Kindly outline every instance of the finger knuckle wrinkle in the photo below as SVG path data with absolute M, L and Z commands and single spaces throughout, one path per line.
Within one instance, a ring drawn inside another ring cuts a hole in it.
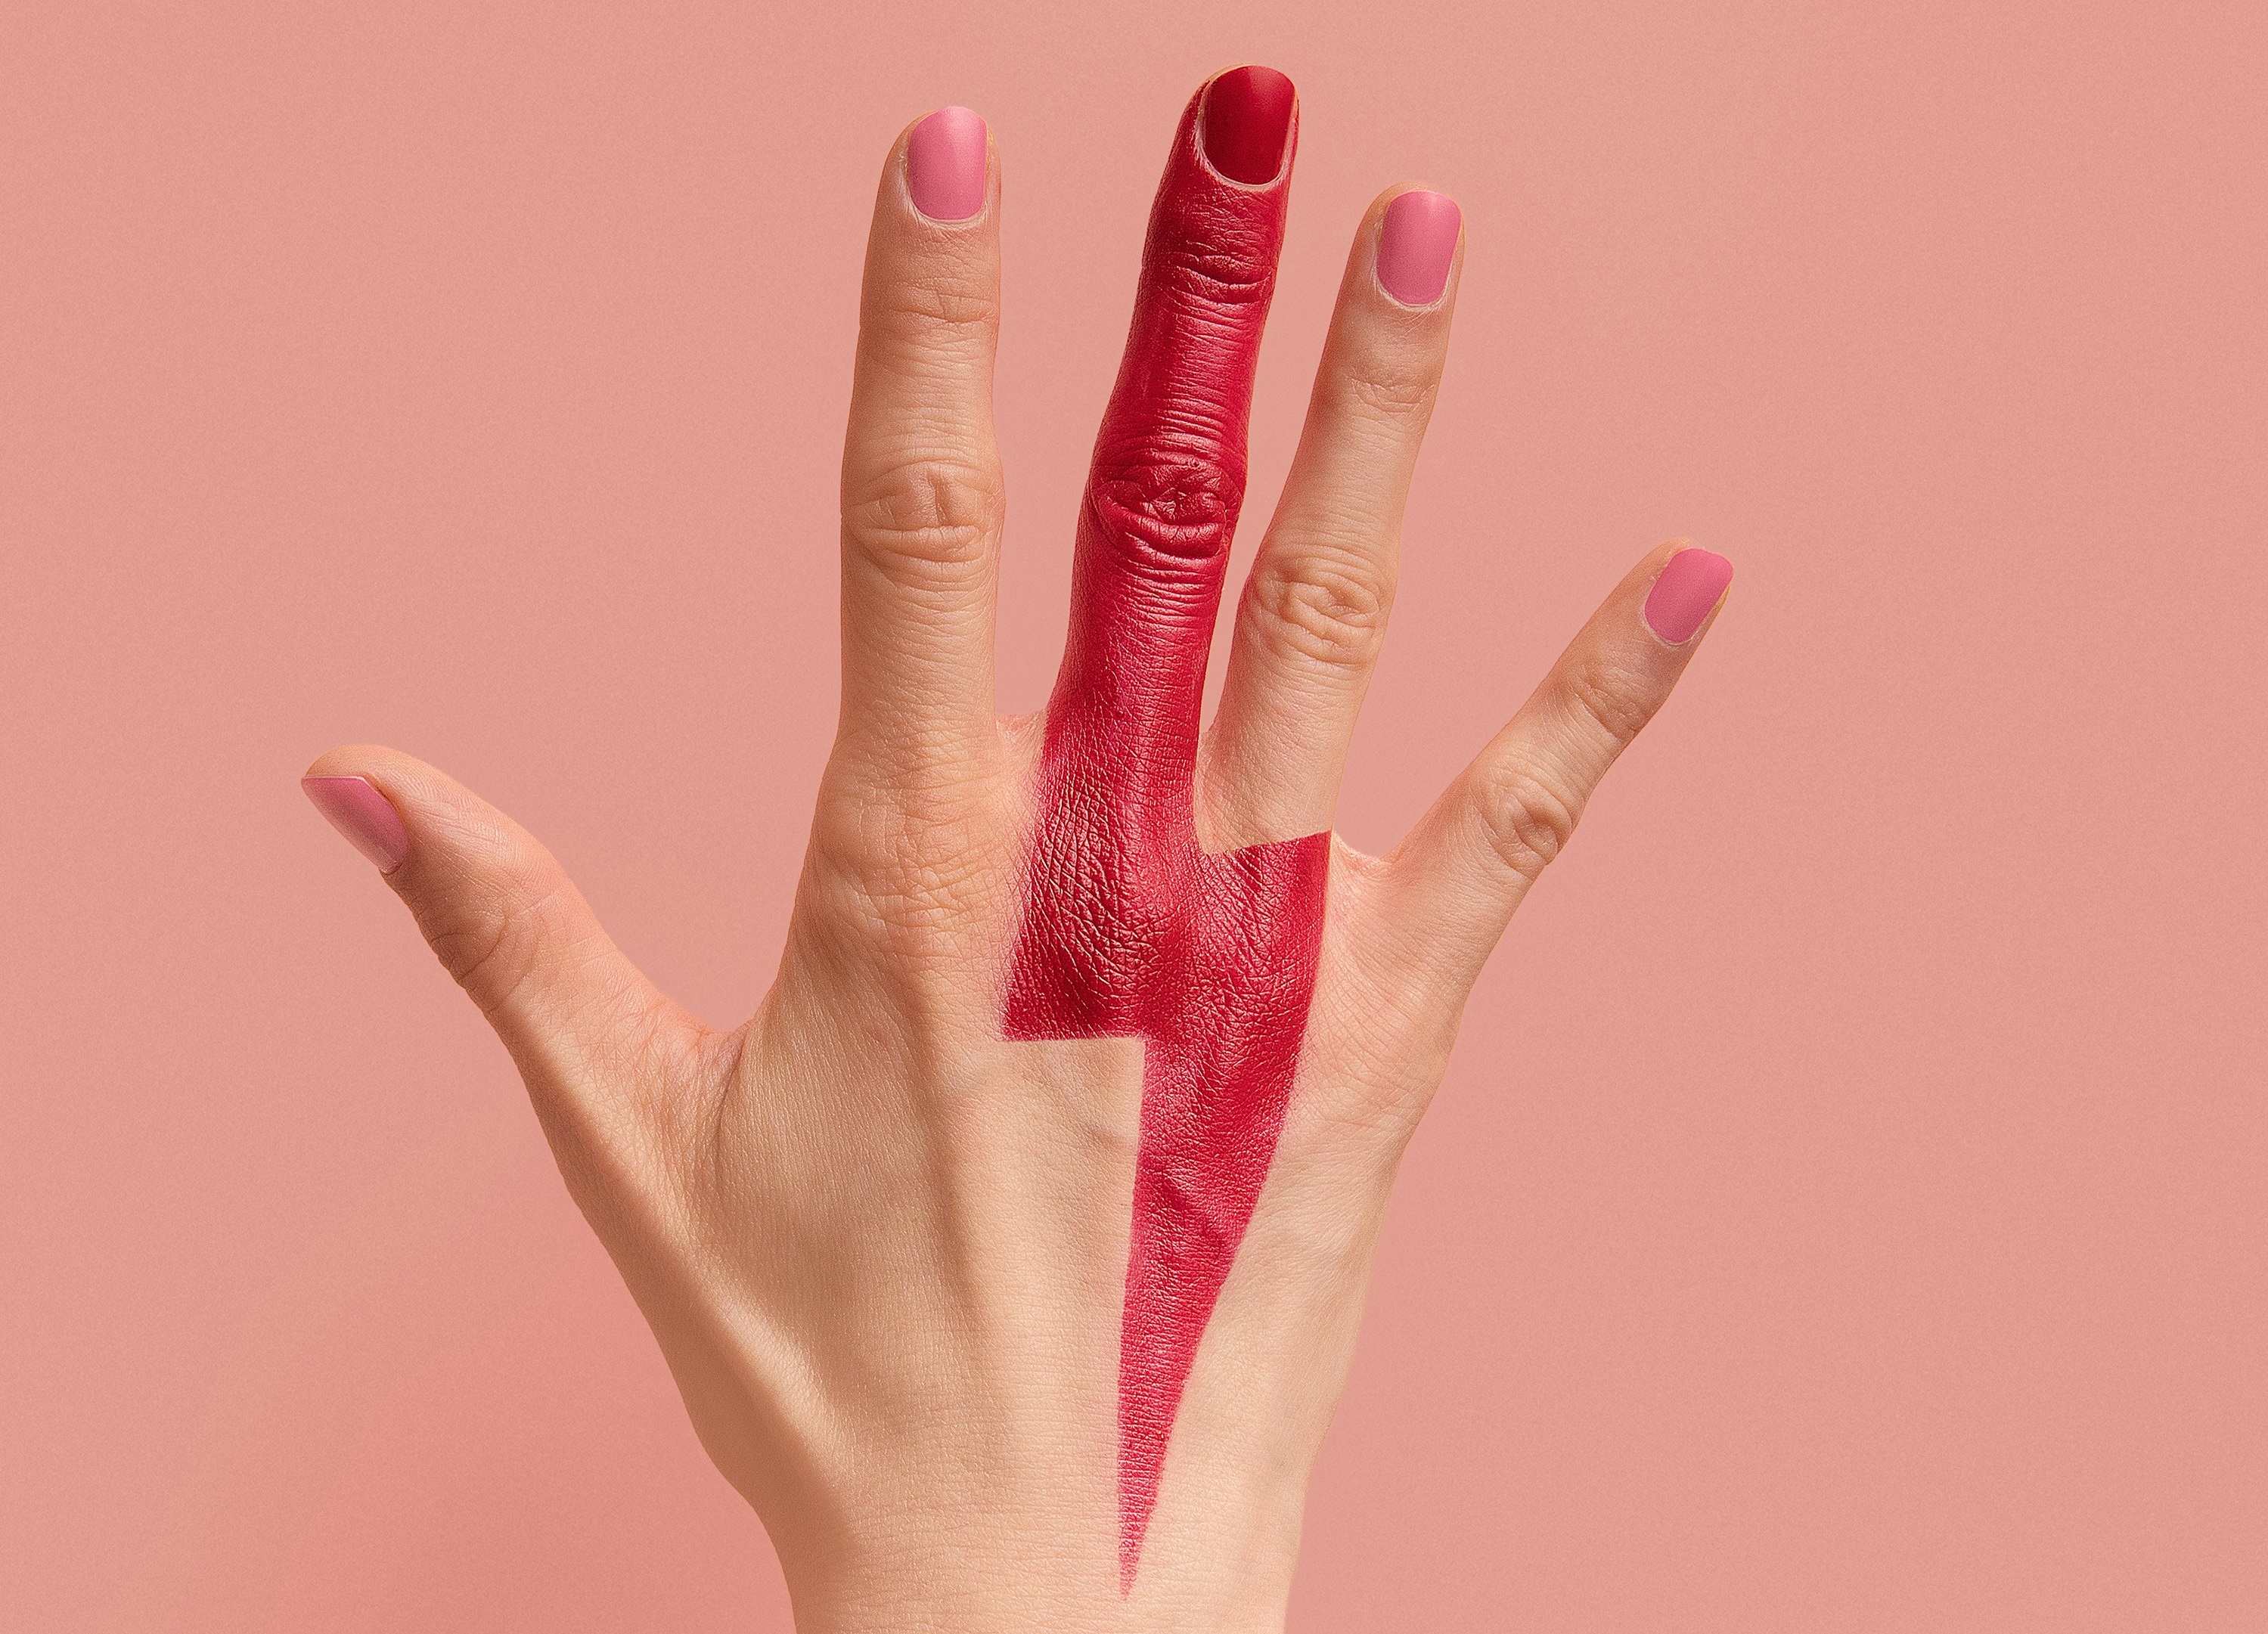
M 941 578 L 958 580 L 985 560 L 1003 509 L 998 482 L 990 473 L 971 463 L 944 458 L 912 458 L 897 460 L 845 502 L 843 524 L 851 541 L 894 578 L 917 581 Z
M 1159 247 L 1152 263 L 1163 272 L 1167 288 L 1183 300 L 1238 307 L 1267 302 L 1276 280 L 1274 261 L 1256 241 L 1247 241 L 1250 235 L 1217 233 L 1174 239 Z
M 1633 677 L 1606 662 L 1596 659 L 1572 664 L 1564 676 L 1565 694 L 1580 718 L 1594 726 L 1618 751 L 1630 744 L 1650 719 L 1653 709 Z
M 1362 670 L 1374 661 L 1382 639 L 1389 606 L 1389 594 L 1373 574 L 1323 561 L 1310 559 L 1263 565 L 1254 576 L 1250 593 L 1257 632 L 1268 649 L 1278 657 L 1316 663 L 1337 669 Z
M 1524 768 L 1500 768 L 1490 777 L 1479 810 L 1488 843 L 1505 865 L 1522 879 L 1532 881 L 1557 857 L 1572 838 L 1580 816 L 1580 803 L 1556 783 Z
M 857 916 L 902 957 L 919 958 L 939 948 L 961 948 L 968 926 L 992 900 L 996 880 L 966 821 L 946 818 L 926 821 L 897 813 L 884 821 L 871 815 L 845 821 L 828 835 L 821 847 L 830 873 L 843 887 Z
M 427 926 L 428 941 L 445 968 L 485 1013 L 492 1016 L 512 1000 L 541 963 L 547 941 L 545 916 L 557 889 L 556 886 L 533 899 L 509 899 L 482 903 L 452 902 Z
M 1350 376 L 1345 387 L 1356 405 L 1381 418 L 1399 422 L 1429 416 L 1440 386 L 1437 373 L 1428 371 L 1373 363 Z
M 869 888 L 865 899 L 873 922 L 893 948 L 903 957 L 917 960 L 932 952 L 950 952 L 965 947 L 966 932 L 983 899 L 975 879 L 964 871 L 902 872 L 889 888 Z
M 1241 484 L 1204 449 L 1161 447 L 1130 451 L 1113 459 L 1098 458 L 1089 489 L 1089 502 L 1101 522 L 1113 534 L 1134 539 L 1165 556 L 1187 560 L 1209 559 L 1225 547 L 1234 523 Z
M 989 330 L 999 317 L 999 301 L 989 282 L 974 276 L 934 276 L 925 279 L 890 284 L 868 310 L 870 318 L 878 318 L 912 336 L 938 332 L 950 334 Z

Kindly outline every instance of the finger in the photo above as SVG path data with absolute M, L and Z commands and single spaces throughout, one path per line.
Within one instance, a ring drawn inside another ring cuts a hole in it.
M 1005 497 L 990 406 L 999 306 L 997 169 L 985 122 L 967 108 L 946 107 L 908 129 L 885 164 L 869 238 L 842 484 L 843 666 L 842 737 L 888 762 L 966 749 L 993 731 L 991 662 L 998 553 Z
M 1394 593 L 1404 505 L 1447 356 L 1462 224 L 1458 206 L 1440 194 L 1405 188 L 1378 199 L 1356 233 L 1295 461 L 1241 600 L 1220 710 L 1204 749 L 1202 786 L 1213 843 L 1227 848 L 1307 835 L 1329 828 L 1357 718 L 1380 651 Z
M 1152 210 L 1126 353 L 1100 431 L 1077 534 L 1071 629 L 1049 719 L 1049 740 L 1072 757 L 1091 754 L 1188 813 L 1204 673 L 1226 559 L 1245 486 L 1247 431 L 1255 364 L 1276 275 L 1297 125 L 1292 83 L 1271 70 L 1248 66 L 1217 76 L 1186 107 Z
M 1726 558 L 1674 541 L 1649 555 L 1607 600 L 1507 726 L 1454 784 L 1384 866 L 1368 932 L 1380 936 L 1392 979 L 1426 983 L 1450 995 L 1458 1006 L 1529 887 L 1569 841 L 1590 796 L 1614 762 L 1666 701 L 1714 619 L 1734 571 Z
M 322 814 L 379 869 L 409 907 L 436 956 L 486 1015 L 541 1105 L 549 1091 L 576 1092 L 610 1078 L 604 1067 L 696 1025 L 659 994 L 608 938 L 590 908 L 547 850 L 509 819 L 429 765 L 389 749 L 357 746 L 331 751 L 309 768 L 302 787 Z

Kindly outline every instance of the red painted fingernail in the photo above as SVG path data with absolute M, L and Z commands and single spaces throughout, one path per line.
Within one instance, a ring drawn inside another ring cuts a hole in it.
M 1423 308 L 1439 300 L 1445 289 L 1461 229 L 1462 217 L 1458 204 L 1445 195 L 1423 190 L 1403 193 L 1389 202 L 1382 219 L 1376 250 L 1376 273 L 1381 284 L 1391 298 L 1406 305 Z
M 917 211 L 934 221 L 951 223 L 971 219 L 984 209 L 988 179 L 988 134 L 985 121 L 970 108 L 949 106 L 931 114 L 916 126 L 908 141 L 906 164 L 909 191 Z
M 1663 640 L 1674 645 L 1690 640 L 1719 602 L 1734 574 L 1730 560 L 1704 549 L 1689 548 L 1675 554 L 1658 578 L 1646 601 L 1643 615 L 1646 623 Z
M 366 778 L 352 776 L 317 776 L 302 778 L 302 790 L 327 820 L 383 873 L 394 872 L 407 857 L 410 843 L 401 818 L 384 796 Z
M 1283 169 L 1295 100 L 1292 81 L 1275 70 L 1255 65 L 1230 70 L 1215 78 L 1207 92 L 1203 111 L 1203 139 L 1205 156 L 1219 173 L 1240 182 L 1256 186 L 1274 180 Z

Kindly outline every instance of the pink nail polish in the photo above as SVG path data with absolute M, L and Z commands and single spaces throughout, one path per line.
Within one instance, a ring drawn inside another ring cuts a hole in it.
M 1647 595 L 1643 612 L 1646 623 L 1663 640 L 1675 646 L 1691 639 L 1716 606 L 1734 574 L 1730 560 L 1704 549 L 1688 548 L 1672 556 Z
M 1402 194 L 1389 202 L 1382 220 L 1376 249 L 1376 272 L 1381 286 L 1396 301 L 1412 307 L 1427 307 L 1440 298 L 1447 283 L 1461 231 L 1462 213 L 1455 202 L 1442 195 L 1420 190 Z
M 391 873 L 403 863 L 409 848 L 409 836 L 400 815 L 386 799 L 366 778 L 352 776 L 319 776 L 302 778 L 302 790 L 325 818 L 383 873 Z
M 908 142 L 906 158 L 907 184 L 916 209 L 932 220 L 950 223 L 971 219 L 984 208 L 988 180 L 988 130 L 984 121 L 970 108 L 949 106 L 931 114 L 916 126 Z

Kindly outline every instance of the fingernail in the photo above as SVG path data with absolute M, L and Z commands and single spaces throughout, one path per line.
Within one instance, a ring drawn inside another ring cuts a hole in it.
M 988 136 L 986 123 L 973 109 L 948 106 L 932 114 L 916 126 L 908 142 L 906 162 L 909 191 L 918 212 L 932 220 L 949 223 L 968 220 L 980 213 L 985 204 L 988 178 Z
M 1690 548 L 1679 552 L 1669 560 L 1647 596 L 1642 613 L 1646 622 L 1661 639 L 1674 646 L 1692 638 L 1721 598 L 1734 572 L 1730 560 L 1704 549 Z
M 317 776 L 302 778 L 302 790 L 325 818 L 384 874 L 395 871 L 406 857 L 409 846 L 406 828 L 395 809 L 369 781 L 356 776 Z
M 1452 198 L 1428 191 L 1410 191 L 1396 196 L 1386 208 L 1378 239 L 1375 261 L 1378 281 L 1390 297 L 1407 306 L 1425 307 L 1440 299 L 1445 288 L 1461 230 L 1462 212 Z
M 1212 81 L 1204 103 L 1202 125 L 1204 156 L 1221 174 L 1250 186 L 1272 182 L 1283 169 L 1295 100 L 1292 81 L 1272 69 L 1254 65 L 1229 70 Z

